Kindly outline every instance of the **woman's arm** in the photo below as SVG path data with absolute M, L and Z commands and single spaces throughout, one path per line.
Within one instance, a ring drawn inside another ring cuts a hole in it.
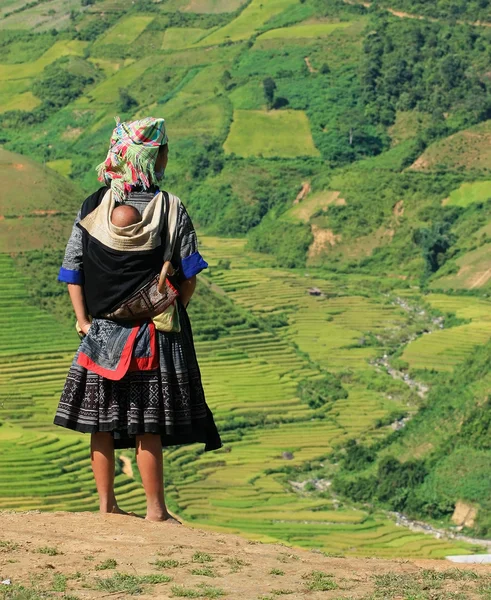
M 73 284 L 67 284 L 69 294 L 75 314 L 77 320 L 80 328 L 84 334 L 87 334 L 90 324 L 84 297 L 83 288 L 81 285 Z
M 181 301 L 186 308 L 195 290 L 196 286 L 196 275 L 193 275 L 192 277 L 181 282 L 180 287 L 180 295 Z

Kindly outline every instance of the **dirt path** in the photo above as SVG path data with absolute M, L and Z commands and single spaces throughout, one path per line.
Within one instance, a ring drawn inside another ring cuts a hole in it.
M 294 205 L 297 204 L 304 199 L 307 194 L 311 191 L 311 187 L 310 182 L 302 182 L 302 188 L 296 197 L 293 203 Z
M 438 592 L 457 593 L 491 581 L 491 568 L 483 565 L 459 565 L 459 573 L 470 570 L 479 575 L 475 582 L 467 577 L 435 578 L 426 582 L 424 568 L 440 572 L 453 569 L 451 562 L 432 560 L 390 560 L 328 557 L 319 552 L 290 548 L 282 544 L 265 544 L 251 541 L 233 534 L 213 532 L 184 525 L 154 523 L 133 517 L 114 515 L 103 516 L 93 513 L 2 513 L 0 517 L 0 575 L 2 580 L 10 580 L 12 585 L 23 584 L 52 592 L 46 598 L 60 597 L 60 582 L 66 584 L 66 592 L 81 599 L 109 597 L 122 600 L 133 596 L 124 586 L 140 581 L 143 599 L 176 597 L 176 586 L 198 591 L 200 584 L 223 590 L 222 600 L 256 600 L 268 594 L 288 593 L 288 599 L 314 600 L 340 598 L 365 598 L 376 590 L 385 593 L 387 598 L 395 598 L 402 581 L 410 581 L 412 586 L 421 579 L 427 590 L 433 580 L 438 582 Z M 139 579 L 151 575 L 169 575 L 172 581 L 157 584 Z M 102 590 L 97 590 L 98 578 L 110 578 Z M 116 571 L 130 577 L 114 579 Z M 380 576 L 389 573 L 391 577 L 381 582 Z M 324 587 L 315 587 L 315 582 L 324 582 Z M 116 561 L 116 565 L 108 563 L 109 559 Z
M 480 287 L 484 285 L 491 277 L 491 269 L 488 269 L 477 278 L 472 284 L 470 288 L 471 289 L 475 289 L 476 287 Z
M 427 20 L 433 22 L 439 22 L 444 20 L 432 17 L 421 15 L 409 13 L 402 11 L 397 10 L 389 7 L 382 7 L 387 11 L 393 15 L 400 18 L 405 18 L 421 20 Z M 491 23 L 479 21 L 474 22 L 462 20 L 457 20 L 456 23 L 463 25 L 469 25 L 487 27 L 491 27 Z M 366 8 L 370 8 L 373 4 L 371 2 L 352 0 L 342 0 L 347 4 L 355 5 L 358 4 L 363 6 Z
M 310 58 L 308 57 L 304 57 L 305 62 L 310 73 L 314 73 L 318 72 L 318 70 L 313 68 L 312 63 L 311 65 Z

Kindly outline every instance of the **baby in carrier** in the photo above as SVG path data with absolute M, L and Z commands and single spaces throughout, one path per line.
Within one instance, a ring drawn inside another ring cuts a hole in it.
M 135 207 L 126 204 L 122 204 L 115 207 L 112 212 L 111 216 L 111 220 L 112 224 L 118 227 L 124 227 L 135 224 L 141 221 L 141 216 L 139 212 Z

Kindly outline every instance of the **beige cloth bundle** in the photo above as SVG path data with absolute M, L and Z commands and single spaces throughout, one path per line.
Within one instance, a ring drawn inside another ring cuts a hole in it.
M 122 251 L 142 251 L 155 249 L 161 242 L 161 236 L 162 226 L 165 221 L 162 217 L 163 193 L 159 192 L 148 204 L 143 212 L 141 220 L 134 224 L 123 227 L 119 227 L 113 224 L 111 220 L 112 212 L 116 205 L 113 191 L 109 189 L 104 196 L 99 206 L 80 221 L 80 225 L 94 238 L 111 249 Z M 167 217 L 168 224 L 166 231 L 165 248 L 164 261 L 170 260 L 173 252 L 175 241 L 178 210 L 178 199 L 173 195 L 169 193 L 169 213 Z

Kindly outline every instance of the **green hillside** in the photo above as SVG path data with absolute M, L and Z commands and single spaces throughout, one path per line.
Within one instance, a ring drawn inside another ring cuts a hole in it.
M 488 21 L 489 2 L 375 0 L 371 6 L 340 0 L 136 0 L 45 0 L 33 2 L 10 0 L 0 8 L 0 168 L 3 184 L 0 199 L 0 303 L 3 307 L 0 341 L 0 479 L 12 481 L 0 494 L 0 508 L 95 509 L 86 439 L 50 426 L 76 340 L 66 289 L 55 281 L 64 245 L 81 199 L 98 187 L 94 167 L 104 158 L 116 115 L 125 120 L 151 115 L 165 117 L 171 142 L 166 187 L 182 198 L 200 232 L 202 251 L 211 268 L 203 274 L 191 311 L 208 399 L 226 446 L 208 457 L 192 446 L 165 450 L 168 503 L 185 520 L 258 538 L 352 554 L 392 556 L 440 556 L 474 551 L 465 541 L 438 539 L 397 526 L 387 510 L 397 510 L 447 528 L 457 504 L 471 505 L 476 517 L 463 525 L 466 533 L 490 537 L 491 509 L 487 492 L 475 483 L 490 478 L 488 419 L 491 261 L 490 125 L 491 121 L 491 27 L 475 23 Z M 124 508 L 140 511 L 145 501 L 137 480 L 118 464 L 117 484 Z

